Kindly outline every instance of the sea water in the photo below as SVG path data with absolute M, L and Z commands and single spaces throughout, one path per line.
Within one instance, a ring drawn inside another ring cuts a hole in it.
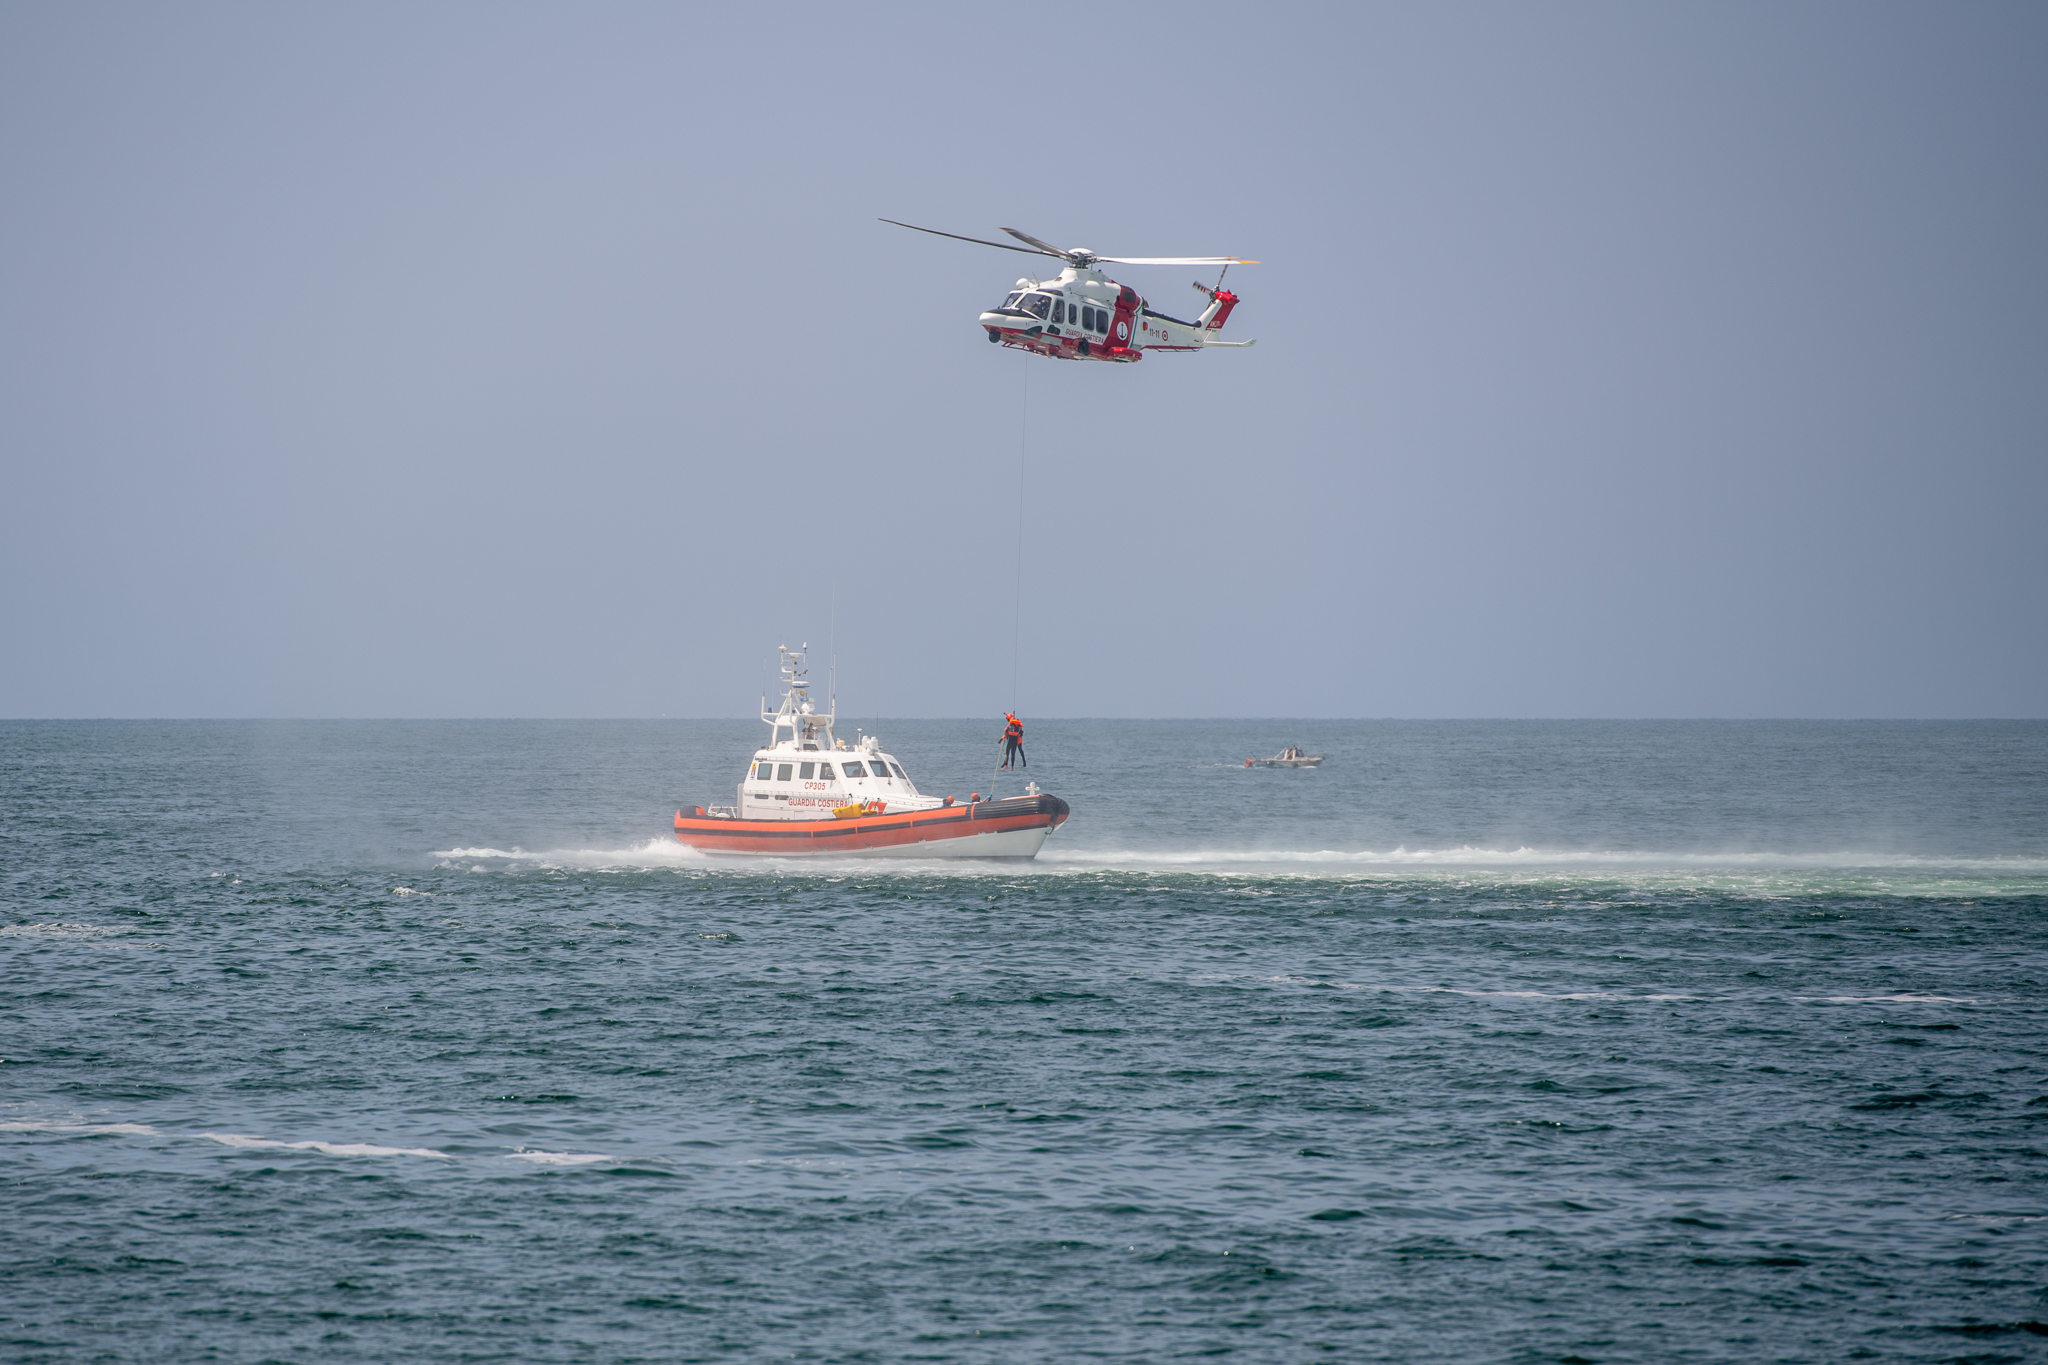
M 711 860 L 672 842 L 674 809 L 726 801 L 764 727 L 750 722 L 4 723 L 0 742 L 0 1357 L 21 1361 L 1468 1361 L 2048 1361 L 2048 723 L 1031 722 L 1027 774 L 995 774 L 995 723 L 871 723 L 929 793 L 1016 792 L 1027 777 L 1071 802 L 1074 817 L 1033 863 Z M 1316 771 L 1244 768 L 1288 743 L 1328 757 Z

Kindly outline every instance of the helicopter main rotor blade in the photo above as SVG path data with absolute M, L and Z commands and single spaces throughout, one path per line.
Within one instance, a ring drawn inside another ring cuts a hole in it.
M 926 233 L 1027 254 L 1053 254 L 1064 259 L 1065 253 L 1049 252 L 973 238 L 886 219 L 882 217 L 879 221 Z
M 1074 259 L 1077 253 L 1060 249 L 1013 228 L 1003 227 L 1001 230 L 1049 254 L 1066 259 Z
M 1260 262 L 1253 260 L 1215 256 L 1193 257 L 1149 257 L 1145 258 L 1101 256 L 1094 258 L 1098 261 L 1125 264 L 1168 265 L 1212 265 L 1255 264 Z

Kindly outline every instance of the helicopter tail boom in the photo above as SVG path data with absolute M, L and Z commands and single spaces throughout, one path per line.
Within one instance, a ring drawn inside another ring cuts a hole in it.
M 1197 283 L 1194 287 L 1209 297 L 1210 302 L 1198 318 L 1196 326 L 1209 331 L 1220 330 L 1239 300 L 1238 296 L 1227 290 L 1212 290 Z

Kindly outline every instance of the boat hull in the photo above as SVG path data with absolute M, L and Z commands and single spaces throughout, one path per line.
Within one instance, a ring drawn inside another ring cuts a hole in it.
M 1068 803 L 1056 797 L 1041 795 L 898 813 L 829 820 L 740 820 L 677 812 L 674 833 L 680 842 L 708 853 L 784 857 L 877 856 L 919 858 L 1032 858 L 1069 814 Z

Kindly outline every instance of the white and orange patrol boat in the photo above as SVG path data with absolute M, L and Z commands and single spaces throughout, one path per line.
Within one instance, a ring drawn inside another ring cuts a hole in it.
M 710 853 L 785 856 L 838 855 L 933 857 L 1031 858 L 1070 814 L 1068 803 L 1028 785 L 1026 795 L 965 801 L 922 795 L 896 758 L 880 749 L 876 736 L 860 736 L 852 747 L 833 735 L 836 704 L 820 715 L 810 699 L 804 650 L 780 649 L 785 694 L 777 710 L 769 712 L 763 699 L 761 719 L 771 727 L 770 744 L 756 751 L 738 788 L 736 804 L 675 813 L 675 837 L 683 843 Z

